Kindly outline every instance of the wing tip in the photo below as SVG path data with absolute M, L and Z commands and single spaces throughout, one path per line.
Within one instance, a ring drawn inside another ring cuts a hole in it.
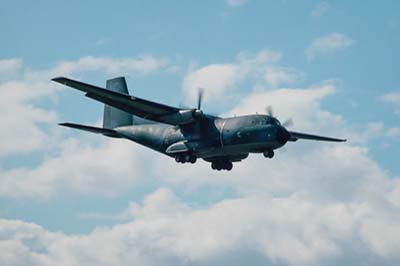
M 330 141 L 339 142 L 347 142 L 347 139 L 340 139 L 330 138 Z
M 67 79 L 66 77 L 60 76 L 58 77 L 53 78 L 50 80 L 56 82 L 60 83 L 64 83 Z
M 62 122 L 64 123 L 60 123 L 56 124 L 59 126 L 66 127 L 71 127 L 72 124 L 67 122 Z

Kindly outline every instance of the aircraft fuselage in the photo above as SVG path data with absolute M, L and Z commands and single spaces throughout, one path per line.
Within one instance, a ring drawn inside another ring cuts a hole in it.
M 194 145 L 190 152 L 198 158 L 202 158 L 209 161 L 219 157 L 232 161 L 238 161 L 247 157 L 249 153 L 269 152 L 273 150 L 281 147 L 285 144 L 289 137 L 282 136 L 285 132 L 284 128 L 277 124 L 273 118 L 265 115 L 251 115 L 246 116 L 227 118 L 218 118 L 210 121 L 206 120 L 205 125 L 200 123 L 197 127 L 179 127 L 159 123 L 119 127 L 115 129 L 121 137 L 126 138 L 167 155 L 175 157 L 180 153 L 185 153 L 185 151 L 169 152 L 168 148 L 177 143 L 187 143 L 184 145 Z

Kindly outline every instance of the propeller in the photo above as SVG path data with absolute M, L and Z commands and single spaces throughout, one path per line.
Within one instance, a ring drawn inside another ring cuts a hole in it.
M 198 94 L 197 109 L 200 110 L 201 108 L 201 106 L 204 93 L 204 88 L 198 88 Z
M 203 110 L 202 112 L 201 107 L 204 91 L 204 89 L 202 88 L 198 88 L 198 92 L 197 107 L 198 108 L 193 111 L 193 116 L 199 118 L 197 117 L 202 117 L 203 115 Z
M 196 117 L 202 117 L 204 114 L 202 110 L 201 109 L 204 96 L 205 89 L 200 87 L 198 87 L 197 96 L 197 108 L 192 108 L 185 104 L 181 102 L 180 104 L 179 102 L 179 107 L 185 109 L 192 110 L 193 112 L 193 116 Z M 219 115 L 215 113 L 207 113 L 209 114 L 218 117 Z
M 274 113 L 272 105 L 268 105 L 265 109 L 267 114 L 272 117 L 275 118 L 274 115 Z M 286 128 L 287 127 L 291 127 L 293 125 L 293 121 L 292 118 L 287 119 L 284 123 L 283 121 L 282 125 Z
M 204 92 L 204 88 L 198 88 L 197 97 L 197 108 L 195 109 L 200 110 L 201 108 L 201 107 L 203 99 Z M 194 108 L 190 107 L 182 101 L 181 101 L 178 106 L 181 108 L 186 109 L 192 109 Z
M 282 124 L 286 129 L 286 127 L 290 127 L 293 126 L 293 122 L 292 118 L 289 118 L 289 119 L 282 123 Z
M 280 124 L 283 126 L 277 128 L 277 140 L 280 144 L 284 145 L 291 137 L 291 135 L 287 129 L 285 128 L 290 126 L 293 124 L 293 120 L 291 118 Z M 279 120 L 273 116 L 273 109 L 271 105 L 270 105 L 266 107 L 266 111 L 268 115 L 274 119 Z
M 273 113 L 273 109 L 271 105 L 268 105 L 266 108 L 266 112 L 269 116 L 274 117 Z

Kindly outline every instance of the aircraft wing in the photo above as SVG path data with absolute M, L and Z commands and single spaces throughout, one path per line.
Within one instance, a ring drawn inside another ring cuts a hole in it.
M 133 115 L 159 122 L 174 125 L 180 125 L 189 124 L 195 121 L 199 116 L 195 117 L 195 109 L 181 109 L 150 101 L 129 95 L 112 91 L 99 87 L 63 77 L 59 77 L 51 79 L 54 81 L 81 91 L 86 92 L 85 96 L 114 107 L 124 111 Z
M 325 141 L 340 142 L 344 142 L 347 140 L 345 139 L 340 139 L 328 137 L 315 135 L 308 134 L 297 132 L 289 131 L 291 138 L 290 137 L 289 141 L 296 141 L 299 139 L 304 139 L 320 141 Z

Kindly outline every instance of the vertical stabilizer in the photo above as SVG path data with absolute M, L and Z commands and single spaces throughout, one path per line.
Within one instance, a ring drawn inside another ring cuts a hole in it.
M 131 114 L 130 114 L 105 104 L 104 109 L 103 124 L 103 128 L 110 129 L 116 128 L 116 127 L 132 125 L 133 123 L 133 118 Z M 125 94 L 129 94 L 126 82 L 124 77 L 118 77 L 106 81 L 106 88 L 111 91 L 113 91 Z

